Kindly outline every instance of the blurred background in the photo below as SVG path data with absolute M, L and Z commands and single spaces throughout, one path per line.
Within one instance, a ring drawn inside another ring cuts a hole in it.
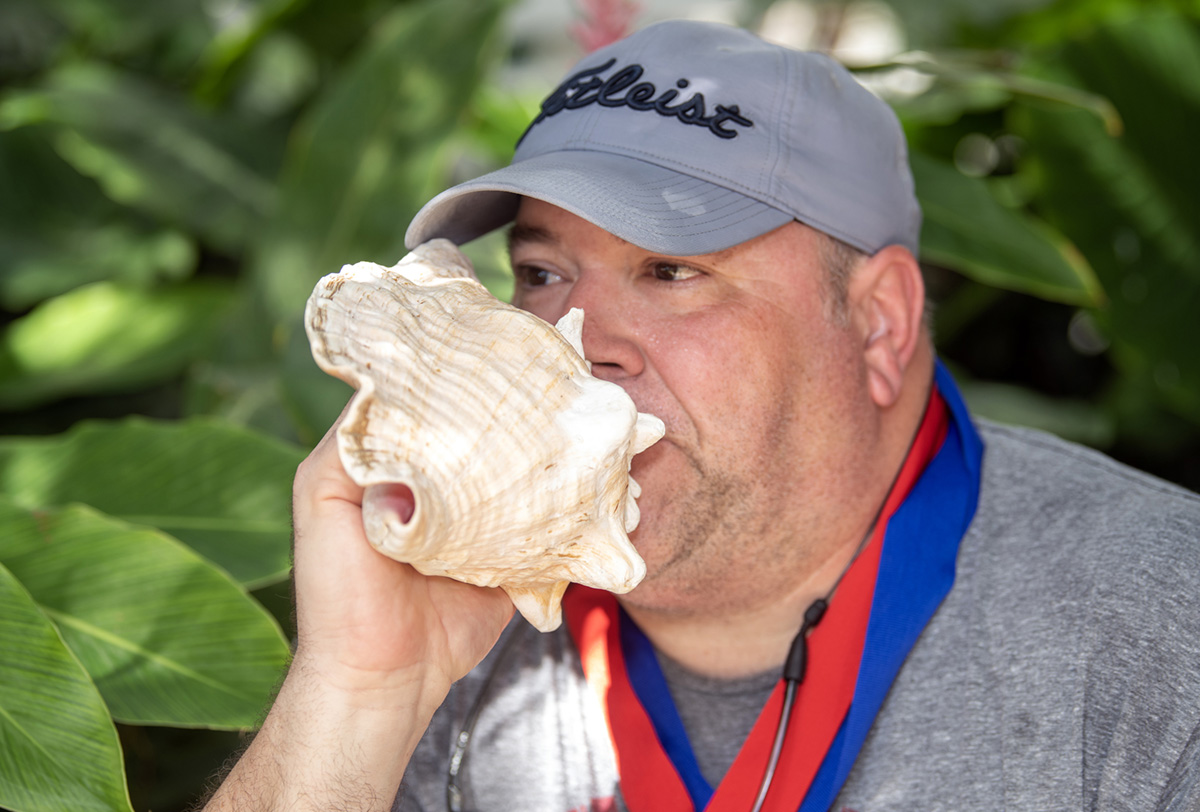
M 0 631 L 0 710 L 42 720 L 23 727 L 1 722 L 0 808 L 184 810 L 258 719 L 285 658 L 289 629 L 288 502 L 293 468 L 339 412 L 350 391 L 314 367 L 301 323 L 303 305 L 317 278 L 359 259 L 391 265 L 402 256 L 404 228 L 422 203 L 445 186 L 503 164 L 541 99 L 582 53 L 659 19 L 686 17 L 741 24 L 781 43 L 831 52 L 896 109 L 906 129 L 924 215 L 922 261 L 934 302 L 936 341 L 977 414 L 1054 431 L 1187 487 L 1200 490 L 1200 159 L 1200 3 L 1154 0 L 695 0 L 5 0 L 0 6 L 0 528 L 0 603 L 26 627 Z M 501 240 L 494 235 L 467 248 L 483 279 L 502 298 L 511 290 Z M 87 745 L 96 780 L 73 779 L 43 753 L 77 753 Z M 63 682 L 49 695 L 31 664 L 46 656 Z

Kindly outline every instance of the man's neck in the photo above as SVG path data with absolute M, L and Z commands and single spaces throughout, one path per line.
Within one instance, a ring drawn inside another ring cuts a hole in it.
M 740 613 L 722 612 L 718 615 L 664 613 L 622 602 L 626 611 L 659 651 L 693 672 L 719 678 L 737 678 L 781 667 L 808 607 L 816 600 L 827 596 L 859 550 L 861 539 L 855 539 L 839 549 L 791 592 L 768 604 L 756 605 Z

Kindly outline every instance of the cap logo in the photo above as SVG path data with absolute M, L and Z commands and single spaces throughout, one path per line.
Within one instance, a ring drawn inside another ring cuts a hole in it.
M 520 138 L 518 145 L 535 125 L 565 109 L 576 109 L 595 104 L 605 107 L 626 107 L 639 111 L 652 111 L 668 118 L 672 117 L 685 124 L 704 127 L 722 139 L 734 139 L 740 132 L 727 125 L 753 126 L 753 122 L 741 114 L 738 105 L 716 105 L 712 114 L 708 114 L 704 94 L 697 92 L 676 104 L 672 104 L 691 83 L 682 77 L 676 81 L 676 87 L 660 92 L 652 82 L 638 82 L 645 70 L 641 64 L 628 64 L 605 78 L 598 76 L 614 65 L 616 59 L 612 58 L 601 65 L 580 71 L 567 78 L 542 102 L 540 112 Z

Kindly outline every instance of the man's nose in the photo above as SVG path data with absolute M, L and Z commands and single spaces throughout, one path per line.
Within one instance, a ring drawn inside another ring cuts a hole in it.
M 584 312 L 582 339 L 585 357 L 592 365 L 592 372 L 598 378 L 618 382 L 624 378 L 636 376 L 643 371 L 645 363 L 639 329 L 642 319 L 639 307 L 627 283 L 615 275 L 600 273 L 585 273 L 573 282 L 565 303 L 564 313 L 573 308 L 581 308 Z

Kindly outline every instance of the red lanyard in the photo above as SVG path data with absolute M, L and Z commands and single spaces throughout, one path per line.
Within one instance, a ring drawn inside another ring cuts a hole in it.
M 786 739 L 776 775 L 763 812 L 796 812 L 843 722 L 853 698 L 887 522 L 943 442 L 949 424 L 944 403 L 935 391 L 916 439 L 868 543 L 845 574 L 822 621 L 809 635 L 809 670 L 800 688 L 788 724 L 799 733 Z M 694 809 L 693 799 L 634 687 L 638 679 L 657 678 L 629 672 L 621 641 L 621 615 L 614 595 L 574 585 L 563 599 L 568 625 L 578 648 L 586 678 L 604 708 L 620 776 L 622 794 L 631 812 L 663 812 Z M 705 807 L 708 812 L 743 812 L 752 806 L 765 770 L 783 699 L 782 679 L 763 709 L 734 762 Z

